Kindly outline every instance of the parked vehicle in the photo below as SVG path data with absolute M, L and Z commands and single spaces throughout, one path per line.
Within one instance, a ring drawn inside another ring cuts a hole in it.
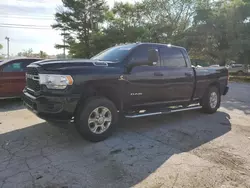
M 35 62 L 28 66 L 27 71 L 27 85 L 24 90 L 23 100 L 27 107 L 34 112 L 40 117 L 48 121 L 59 120 L 70 120 L 73 118 L 77 129 L 85 138 L 91 141 L 99 141 L 103 140 L 109 136 L 117 125 L 118 116 L 123 115 L 128 118 L 133 118 L 156 115 L 201 108 L 207 113 L 212 113 L 216 112 L 220 105 L 221 99 L 221 95 L 225 95 L 228 90 L 228 70 L 225 68 L 192 68 L 188 55 L 185 49 L 180 47 L 161 44 L 143 43 L 136 43 L 117 46 L 108 49 L 100 53 L 89 60 L 67 60 L 55 61 L 51 60 Z
M 246 69 L 244 65 L 245 64 L 232 64 L 227 67 L 229 71 L 229 73 L 236 73 L 237 75 L 241 75 L 240 76 L 245 74 L 248 73 L 247 67 Z
M 209 67 L 210 66 L 209 62 L 205 61 L 207 60 L 197 59 L 189 59 L 191 60 L 191 64 L 195 67 Z
M 27 65 L 28 65 L 33 62 L 37 61 L 42 59 L 32 58 L 19 58 L 17 59 L 6 60 L 1 62 L 0 63 L 0 99 L 7 98 L 20 97 L 25 86 L 25 73 Z
M 220 67 L 220 65 L 216 64 L 212 65 L 209 66 L 211 67 Z

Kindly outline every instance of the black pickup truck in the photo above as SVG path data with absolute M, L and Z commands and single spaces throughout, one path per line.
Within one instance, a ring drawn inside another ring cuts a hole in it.
M 115 46 L 100 53 L 88 60 L 46 60 L 35 62 L 28 66 L 26 76 L 27 84 L 23 92 L 23 96 L 24 104 L 41 118 L 48 121 L 59 120 L 74 120 L 77 130 L 87 139 L 91 141 L 99 141 L 103 140 L 109 136 L 117 125 L 118 117 L 122 115 L 128 118 L 132 118 L 148 116 L 202 108 L 205 113 L 212 113 L 216 112 L 220 105 L 221 95 L 225 95 L 228 91 L 228 70 L 225 68 L 196 68 L 192 67 L 187 53 L 184 48 L 170 45 L 150 43 L 134 43 Z

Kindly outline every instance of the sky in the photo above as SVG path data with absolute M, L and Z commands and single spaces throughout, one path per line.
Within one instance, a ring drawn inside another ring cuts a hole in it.
M 62 44 L 62 38 L 60 35 L 60 31 L 53 30 L 50 26 L 55 23 L 54 19 L 54 15 L 57 7 L 62 5 L 61 0 L 0 0 L 0 42 L 3 46 L 3 50 L 0 50 L 0 54 L 7 54 L 7 42 L 5 39 L 6 36 L 10 38 L 10 55 L 15 55 L 19 52 L 32 48 L 35 53 L 37 53 L 41 50 L 46 52 L 47 54 L 52 55 L 62 53 L 62 50 L 58 50 L 54 48 L 55 44 Z M 21 25 L 30 25 L 34 28 L 34 25 L 38 27 L 37 29 L 18 28 L 16 24 Z M 122 1 L 120 0 L 107 0 L 109 6 L 113 6 L 115 1 Z M 123 1 L 132 2 L 135 0 L 124 0 Z

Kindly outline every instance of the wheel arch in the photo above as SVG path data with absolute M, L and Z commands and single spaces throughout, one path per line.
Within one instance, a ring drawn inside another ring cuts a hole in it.
M 108 86 L 99 86 L 101 85 L 96 86 L 92 84 L 85 84 L 80 98 L 77 104 L 74 112 L 74 116 L 75 116 L 78 110 L 89 98 L 96 97 L 103 97 L 109 100 L 114 103 L 114 104 L 118 111 L 122 109 L 122 102 L 120 98 L 119 99 L 119 95 L 116 91 L 118 90 L 112 87 Z
M 209 84 L 207 89 L 208 89 L 214 86 L 215 87 L 217 87 L 221 95 L 221 90 L 220 83 L 217 81 L 215 81 Z
M 208 85 L 208 88 L 215 86 L 216 87 L 220 90 L 220 83 L 217 81 L 215 81 L 211 83 Z

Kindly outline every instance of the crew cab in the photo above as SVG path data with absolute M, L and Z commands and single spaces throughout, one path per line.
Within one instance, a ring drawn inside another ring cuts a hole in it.
M 225 95 L 228 91 L 228 70 L 225 68 L 196 68 L 192 67 L 187 53 L 185 49 L 181 47 L 170 45 L 150 43 L 135 43 L 116 46 L 103 51 L 90 59 L 62 60 L 46 60 L 33 63 L 27 67 L 27 84 L 23 92 L 23 96 L 24 104 L 41 118 L 48 121 L 59 120 L 74 120 L 77 129 L 84 138 L 94 142 L 106 139 L 113 131 L 117 125 L 118 117 L 122 115 L 128 118 L 132 118 L 164 114 L 187 110 L 197 109 L 202 108 L 205 113 L 212 113 L 216 112 L 220 105 L 221 99 L 221 95 Z
M 25 73 L 27 65 L 36 61 L 42 60 L 38 58 L 17 58 L 15 59 L 6 60 L 1 62 L 0 63 L 0 99 L 12 98 L 16 97 L 20 97 L 25 86 Z

